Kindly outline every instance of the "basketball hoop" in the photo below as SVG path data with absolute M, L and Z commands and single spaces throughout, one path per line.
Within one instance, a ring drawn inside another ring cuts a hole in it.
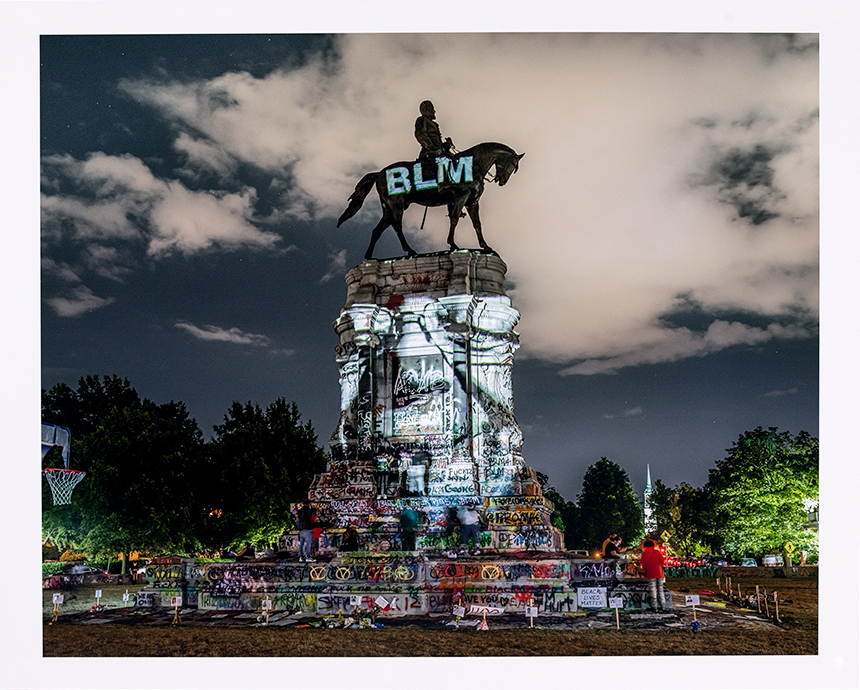
M 72 491 L 75 487 L 85 476 L 86 472 L 77 470 L 58 468 L 51 468 L 42 470 L 52 491 L 54 505 L 61 505 L 70 504 Z

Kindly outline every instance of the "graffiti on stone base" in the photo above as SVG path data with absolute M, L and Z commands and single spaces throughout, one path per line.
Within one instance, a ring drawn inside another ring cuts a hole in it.
M 573 592 L 560 593 L 549 592 L 542 594 L 542 613 L 549 615 L 557 615 L 561 614 L 574 613 L 578 611 L 577 595 Z
M 613 561 L 602 561 L 596 562 L 574 561 L 572 565 L 571 576 L 571 580 L 577 581 L 594 580 L 612 580 L 616 579 L 616 563 Z

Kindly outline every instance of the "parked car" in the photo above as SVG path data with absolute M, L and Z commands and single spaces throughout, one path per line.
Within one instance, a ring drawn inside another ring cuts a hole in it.
M 96 576 L 107 575 L 106 571 L 91 566 L 75 564 L 63 567 L 62 574 L 77 575 L 92 575 Z
M 783 566 L 784 564 L 782 555 L 776 554 L 767 554 L 763 556 L 762 565 L 770 567 Z
M 729 565 L 727 559 L 721 556 L 703 556 L 703 562 L 706 566 L 711 567 L 725 567 Z
M 757 567 L 758 564 L 754 558 L 750 558 L 741 558 L 738 564 L 742 567 Z
M 106 571 L 92 566 L 84 565 L 69 565 L 64 568 L 61 574 L 63 577 L 68 578 L 71 584 L 76 585 L 85 584 L 108 583 L 111 581 L 111 577 Z

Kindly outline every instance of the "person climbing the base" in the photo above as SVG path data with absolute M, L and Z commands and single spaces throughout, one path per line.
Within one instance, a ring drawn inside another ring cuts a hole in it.
M 299 562 L 309 562 L 312 560 L 311 555 L 313 532 L 313 524 L 310 507 L 307 501 L 302 501 L 299 505 L 297 512 L 296 523 L 296 528 L 299 532 Z
M 408 506 L 401 511 L 399 519 L 401 534 L 401 550 L 406 551 L 414 551 L 416 547 L 415 543 L 416 537 L 416 530 L 420 521 L 421 517 L 420 513 L 412 508 Z
M 459 521 L 461 525 L 460 536 L 460 540 L 461 546 L 465 547 L 471 542 L 476 549 L 479 545 L 478 535 L 480 531 L 480 516 L 473 502 L 469 502 L 459 508 L 457 513 Z
M 344 552 L 354 552 L 360 550 L 361 542 L 359 534 L 355 525 L 350 524 L 347 527 L 342 539 L 339 551 Z

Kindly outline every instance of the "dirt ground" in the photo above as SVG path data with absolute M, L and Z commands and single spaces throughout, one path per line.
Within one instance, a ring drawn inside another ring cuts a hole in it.
M 307 627 L 308 620 L 283 618 L 262 627 L 254 614 L 227 615 L 213 612 L 183 611 L 181 625 L 172 626 L 173 611 L 111 607 L 97 614 L 83 606 L 51 623 L 50 590 L 43 593 L 47 601 L 42 651 L 45 657 L 403 657 L 428 656 L 571 656 L 626 655 L 813 655 L 818 653 L 818 582 L 810 579 L 745 581 L 741 585 L 744 597 L 759 584 L 770 594 L 777 588 L 780 620 L 775 622 L 772 599 L 768 601 L 771 619 L 717 591 L 715 580 L 669 579 L 675 610 L 671 615 L 621 613 L 618 631 L 613 612 L 591 612 L 561 618 L 537 618 L 534 630 L 523 617 L 489 617 L 487 631 L 479 630 L 474 620 L 456 629 L 447 618 L 381 619 L 383 628 L 352 630 Z M 700 631 L 693 632 L 693 609 L 685 605 L 685 594 L 699 594 L 702 603 L 694 612 Z

